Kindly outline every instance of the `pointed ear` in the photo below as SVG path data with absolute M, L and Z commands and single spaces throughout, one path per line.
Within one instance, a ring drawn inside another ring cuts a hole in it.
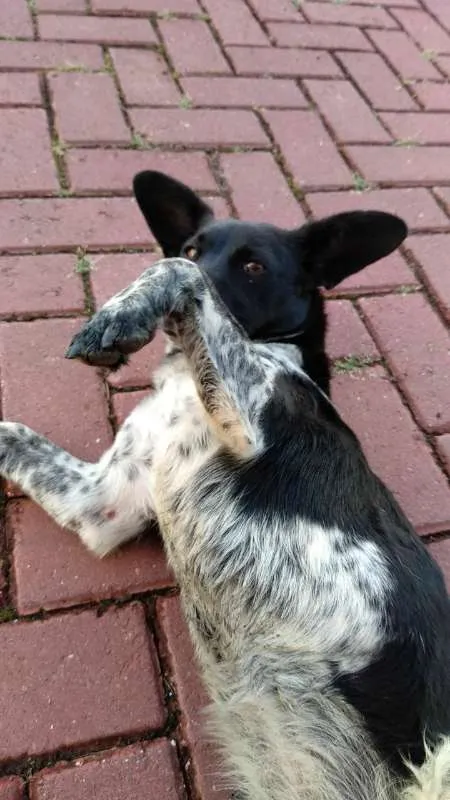
M 133 182 L 134 195 L 151 231 L 162 249 L 166 257 L 178 256 L 184 243 L 209 219 L 213 218 L 213 210 L 205 203 L 186 185 L 162 173 L 155 171 L 144 171 L 135 176 Z
M 338 214 L 317 222 L 313 222 L 294 232 L 302 266 L 311 276 L 316 285 L 330 289 L 349 276 L 359 271 L 368 265 L 386 256 L 398 247 L 408 234 L 405 222 L 397 216 L 377 211 L 357 211 Z

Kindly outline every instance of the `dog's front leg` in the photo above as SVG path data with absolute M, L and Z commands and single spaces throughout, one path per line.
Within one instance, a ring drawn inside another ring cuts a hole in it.
M 264 445 L 264 436 L 259 424 L 260 413 L 269 396 L 274 364 L 269 357 L 265 361 L 262 352 L 268 348 L 251 342 L 244 331 L 232 317 L 207 278 L 203 276 L 204 281 L 201 293 L 196 292 L 196 302 L 187 306 L 183 315 L 171 314 L 165 321 L 166 328 L 176 338 L 186 357 L 202 403 L 217 437 L 226 448 L 241 458 L 250 457 Z
M 85 326 L 74 338 L 66 353 L 68 358 L 80 358 L 89 364 L 116 366 L 122 363 L 127 354 L 140 349 L 152 339 L 158 326 L 164 327 L 167 333 L 179 343 L 188 359 L 200 397 L 217 435 L 226 447 L 241 456 L 247 456 L 256 450 L 261 442 L 261 433 L 258 424 L 261 409 L 268 398 L 274 373 L 280 365 L 269 348 L 251 343 L 245 333 L 232 318 L 206 277 L 195 264 L 181 258 L 162 260 L 147 270 L 129 287 L 111 299 Z
M 66 353 L 67 358 L 78 358 L 89 364 L 115 368 L 124 362 L 129 354 L 138 351 L 152 340 L 158 326 L 162 324 L 164 318 L 173 313 L 184 313 L 187 306 L 195 301 L 195 295 L 202 291 L 203 281 L 201 274 L 193 264 L 185 259 L 175 258 L 161 260 L 143 272 L 141 276 L 128 287 L 109 300 L 85 325 L 80 332 L 75 335 Z

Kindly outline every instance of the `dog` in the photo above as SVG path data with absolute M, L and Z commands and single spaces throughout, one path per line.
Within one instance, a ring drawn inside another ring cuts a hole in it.
M 213 721 L 239 795 L 246 800 L 448 800 L 450 796 L 450 608 L 442 574 L 390 493 L 369 467 L 359 443 L 329 399 L 329 370 L 324 347 L 325 321 L 319 287 L 330 287 L 397 248 L 408 232 L 400 218 L 380 212 L 345 212 L 288 232 L 270 225 L 216 220 L 205 202 L 186 186 L 160 173 L 144 172 L 134 178 L 135 197 L 165 256 L 122 292 L 112 298 L 76 334 L 65 355 L 95 366 L 119 367 L 162 328 L 167 336 L 167 352 L 155 378 L 155 392 L 135 409 L 119 431 L 112 447 L 93 465 L 77 460 L 23 425 L 7 421 L 0 424 L 0 474 L 20 486 L 61 525 L 76 532 L 91 551 L 102 557 L 139 533 L 152 519 L 159 524 L 169 561 L 179 582 L 183 607 L 212 704 Z

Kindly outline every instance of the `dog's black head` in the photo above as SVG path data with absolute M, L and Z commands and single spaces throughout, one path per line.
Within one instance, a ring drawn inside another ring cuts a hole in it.
M 350 275 L 388 254 L 400 245 L 407 233 L 405 223 L 397 216 L 375 211 L 342 213 L 317 222 L 309 223 L 295 230 L 284 230 L 268 224 L 243 222 L 235 220 L 216 221 L 210 207 L 187 186 L 159 172 L 147 171 L 137 174 L 134 180 L 134 192 L 140 208 L 153 234 L 167 257 L 183 255 L 199 264 L 213 282 L 226 305 L 251 338 L 272 341 L 293 340 L 304 350 L 312 349 L 316 355 L 323 353 L 325 326 L 320 287 L 331 288 Z

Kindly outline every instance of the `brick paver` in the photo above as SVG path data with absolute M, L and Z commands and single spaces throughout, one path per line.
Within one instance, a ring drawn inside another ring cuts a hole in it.
M 410 35 L 420 46 L 425 51 L 433 51 L 437 53 L 450 53 L 450 36 L 425 10 L 394 10 L 393 15 Z
M 271 0 L 250 0 L 251 6 L 260 20 L 264 22 L 273 20 L 292 21 L 299 22 L 301 19 L 298 9 L 291 2 L 291 0 L 279 0 L 275 3 Z
M 321 49 L 342 49 L 354 51 L 372 49 L 371 43 L 359 28 L 339 25 L 295 25 L 281 22 L 279 23 L 269 23 L 268 28 L 276 43 L 281 46 Z
M 36 4 L 38 11 L 43 11 L 54 12 L 52 11 L 71 13 L 84 13 L 86 9 L 84 0 L 36 0 Z
M 260 23 L 256 20 L 247 6 L 239 0 L 228 0 L 226 4 L 219 0 L 205 0 L 205 6 L 208 12 L 211 16 L 215 26 L 224 45 L 263 45 L 268 44 L 268 38 L 263 29 Z
M 309 2 L 302 2 L 302 10 L 306 17 L 311 22 L 336 23 L 342 26 L 347 25 L 358 26 L 362 26 L 366 28 L 396 28 L 396 23 L 386 10 L 382 9 L 378 3 L 373 8 L 365 6 L 355 6 L 347 4 L 342 7 L 337 7 L 337 4 L 327 3 L 321 5 L 313 1 Z
M 45 315 L 78 314 L 84 311 L 85 300 L 81 278 L 76 271 L 76 257 L 71 254 L 49 254 L 45 255 L 6 256 L 0 258 L 0 277 L 2 290 L 0 294 L 0 318 L 14 316 L 20 318 Z
M 107 375 L 63 359 L 64 347 L 90 310 L 127 285 L 160 254 L 132 196 L 132 176 L 142 168 L 166 171 L 199 191 L 221 219 L 231 214 L 294 228 L 309 218 L 355 209 L 379 209 L 403 215 L 412 232 L 403 248 L 326 293 L 329 322 L 326 345 L 333 362 L 333 400 L 358 435 L 373 467 L 386 481 L 440 563 L 450 587 L 450 417 L 448 412 L 450 292 L 447 243 L 450 230 L 450 15 L 448 0 L 320 0 L 13 0 L 0 0 L 0 404 L 3 418 L 23 421 L 85 460 L 96 460 L 111 442 L 115 428 L 148 393 L 165 345 L 160 335 L 116 374 Z M 0 683 L 0 800 L 117 800 L 230 800 L 230 784 L 203 723 L 207 695 L 200 682 L 174 582 L 155 529 L 104 561 L 93 558 L 74 535 L 63 531 L 13 486 L 6 485 L 0 498 L 0 650 L 4 666 Z
M 111 76 L 98 74 L 95 75 L 73 73 L 52 75 L 49 80 L 56 117 L 56 125 L 59 135 L 64 142 L 75 144 L 128 144 L 130 139 L 130 132 L 124 121 L 117 99 L 115 88 Z M 89 114 L 83 113 L 83 109 L 89 108 Z
M 0 638 L 3 661 L 3 678 L 0 688 L 0 707 L 2 720 L 8 719 L 8 725 L 3 727 L 0 743 L 0 761 L 47 753 L 57 749 L 81 747 L 92 742 L 140 733 L 150 729 L 158 729 L 164 724 L 165 712 L 162 701 L 162 692 L 155 654 L 145 623 L 144 608 L 139 604 L 131 604 L 124 608 L 112 607 L 100 615 L 94 609 L 68 616 L 58 615 L 43 621 L 1 625 Z
M 145 592 L 167 588 L 174 585 L 173 578 L 166 565 L 161 543 L 154 537 L 150 537 L 119 552 L 104 561 L 92 558 L 74 534 L 60 530 L 43 512 L 28 500 L 14 500 L 7 507 L 7 533 L 14 560 L 14 592 L 18 611 L 22 614 L 34 613 L 42 608 L 54 609 Z
M 124 15 L 140 15 L 148 17 L 150 12 L 155 13 L 159 12 L 163 14 L 172 13 L 177 13 L 198 14 L 200 8 L 195 0 L 92 0 L 92 8 L 94 12 L 107 14 L 112 13 L 120 13 Z
M 28 322 L 0 323 L 0 340 L 2 409 L 4 418 L 27 424 L 76 456 L 88 460 L 97 457 L 110 442 L 111 434 L 106 415 L 107 408 L 100 378 L 93 370 L 88 371 L 78 364 L 73 370 L 70 363 L 64 359 L 64 346 L 71 338 L 82 322 L 80 318 L 68 320 L 57 319 Z M 67 418 L 72 418 L 73 424 L 67 425 Z M 38 402 L 30 402 L 30 398 L 39 398 Z M 21 367 L 20 372 L 16 367 L 20 361 Z
M 102 69 L 104 65 L 100 46 L 92 44 L 78 44 L 40 41 L 36 42 L 0 41 L 0 69 L 5 70 L 37 70 L 42 69 L 47 70 L 51 69 L 60 71 Z
M 436 62 L 439 66 L 446 76 L 450 76 L 450 56 L 440 56 L 436 58 Z
M 402 389 L 408 396 L 413 409 L 423 428 L 429 432 L 442 433 L 450 431 L 450 406 L 448 402 L 448 390 L 450 379 L 449 343 L 448 332 L 424 296 L 420 294 L 392 295 L 386 298 L 362 298 L 359 303 L 370 329 L 389 363 Z
M 355 356 L 362 359 L 377 360 L 380 356 L 373 340 L 364 326 L 351 302 L 347 300 L 337 300 L 327 303 L 328 330 L 327 335 L 327 351 L 332 359 L 337 359 Z
M 304 84 L 323 115 L 331 126 L 339 142 L 363 142 L 378 143 L 391 141 L 391 137 L 379 122 L 353 85 L 348 81 L 306 80 Z
M 304 220 L 303 212 L 296 201 L 286 181 L 280 172 L 273 158 L 269 153 L 254 152 L 246 153 L 224 154 L 221 159 L 221 163 L 224 175 L 230 186 L 232 199 L 239 214 L 242 218 L 258 221 L 265 221 L 269 219 L 275 224 L 295 227 L 300 225 Z M 249 174 L 265 174 L 264 192 L 257 183 L 247 179 Z
M 117 48 L 110 51 L 111 56 L 116 70 L 119 82 L 127 104 L 132 105 L 149 105 L 153 106 L 178 105 L 180 101 L 180 94 L 170 77 L 168 68 L 163 58 L 155 52 L 142 49 Z
M 0 73 L 0 106 L 38 106 L 42 104 L 38 75 L 34 74 L 20 73 Z
M 110 253 L 88 256 L 91 268 L 90 278 L 94 299 L 97 306 L 103 305 L 112 295 L 122 290 L 156 260 L 156 255 L 148 253 L 135 253 L 131 254 L 117 253 Z
M 349 155 L 356 165 L 359 171 L 367 177 L 369 181 L 393 185 L 434 185 L 448 182 L 442 169 L 442 163 L 450 159 L 450 147 L 446 148 L 427 146 L 416 148 L 412 146 L 395 147 L 374 146 L 370 148 L 362 146 L 350 146 L 348 150 Z
M 339 53 L 339 59 L 349 74 L 361 91 L 376 110 L 404 110 L 413 109 L 418 106 L 402 85 L 399 77 L 389 68 L 381 55 L 374 53 L 344 52 Z
M 435 441 L 436 447 L 440 457 L 442 460 L 448 473 L 450 474 L 450 434 L 443 434 L 445 435 L 436 438 Z
M 143 157 L 141 151 L 124 149 L 74 149 L 67 152 L 66 161 L 71 187 L 77 194 L 88 193 L 92 194 L 105 192 L 132 195 L 132 177 L 143 167 Z M 171 174 L 179 179 L 190 183 L 193 188 L 205 192 L 217 193 L 217 185 L 209 168 L 204 154 L 196 152 L 188 153 L 167 152 L 154 150 L 145 154 L 145 168 L 159 170 Z
M 435 192 L 436 196 L 445 204 L 447 212 L 450 208 L 450 188 L 444 187 L 436 187 Z
M 157 144 L 181 145 L 194 146 L 198 148 L 240 145 L 245 146 L 268 146 L 267 137 L 255 115 L 250 110 L 186 109 L 136 109 L 131 111 L 131 119 L 138 132 Z
M 184 77 L 181 82 L 186 94 L 192 101 L 195 106 L 246 107 L 306 108 L 309 104 L 294 80 L 259 77 L 255 78 L 235 77 Z
M 0 28 L 2 36 L 12 38 L 32 38 L 33 34 L 30 13 L 27 5 L 26 0 L 17 0 L 13 3 L 3 3 L 0 8 Z
M 8 200 L 0 200 L 0 251 L 13 252 L 34 250 L 39 248 L 45 251 L 63 249 L 70 249 L 94 247 L 99 248 L 137 247 L 148 245 L 152 240 L 145 223 L 136 212 L 136 205 L 130 198 L 104 197 L 82 199 L 69 197 L 65 199 L 48 199 L 43 201 L 14 199 Z
M 227 49 L 238 74 L 245 75 L 259 75 L 294 76 L 314 77 L 318 76 L 325 77 L 334 77 L 342 75 L 340 68 L 332 56 L 325 51 L 314 50 L 273 48 L 244 46 L 238 47 L 231 46 Z
M 162 33 L 167 51 L 177 71 L 183 74 L 196 73 L 230 73 L 230 68 L 221 51 L 214 39 L 207 23 L 203 21 L 163 20 L 160 24 L 160 29 Z
M 0 155 L 2 166 L 0 177 L 0 194 L 4 196 L 12 194 L 49 194 L 58 190 L 58 182 L 55 166 L 50 148 L 49 134 L 45 112 L 40 109 L 3 109 L 0 118 Z
M 266 111 L 264 116 L 287 161 L 288 167 L 302 188 L 323 187 L 331 188 L 347 186 L 351 183 L 351 172 L 344 162 L 331 138 L 320 120 L 313 111 L 274 111 Z M 296 137 L 292 137 L 291 133 L 293 126 L 296 131 Z
M 408 143 L 415 144 L 450 144 L 450 114 L 440 113 L 407 112 L 403 113 L 387 112 L 381 114 L 381 118 L 394 135 L 399 145 L 402 141 L 407 147 Z
M 12 776 L 0 780 L 0 800 L 24 800 L 23 783 L 20 778 Z
M 31 780 L 30 800 L 58 800 L 62 797 L 69 797 L 75 800 L 111 800 L 111 798 L 137 797 L 147 797 L 151 800 L 185 800 L 184 784 L 176 756 L 175 743 L 162 739 L 154 742 L 146 742 L 116 750 L 104 752 L 93 758 L 80 759 L 73 765 L 62 768 L 52 768 L 40 772 Z
M 49 14 L 41 17 L 39 21 L 39 27 L 41 38 L 45 40 L 92 42 L 111 45 L 134 45 L 157 44 L 156 34 L 148 21 L 146 25 L 142 20 L 130 18 L 106 17 L 100 18 L 82 15 L 77 16 Z
M 422 51 L 414 43 L 404 31 L 392 31 L 378 30 L 370 32 L 371 38 L 378 49 L 400 76 L 404 79 L 441 79 L 441 75 L 431 62 L 425 58 Z
M 382 6 L 388 7 L 393 5 L 393 1 L 395 3 L 395 7 L 400 7 L 417 8 L 420 0 L 377 0 L 377 5 Z M 367 5 L 371 6 L 373 4 L 373 0 L 357 0 L 362 5 Z
M 448 264 L 446 236 L 441 235 L 416 237 L 409 243 L 408 248 L 418 263 L 423 279 L 446 319 L 450 324 L 450 272 Z
M 446 111 L 450 111 L 450 99 L 448 89 L 448 82 L 428 82 L 424 81 L 415 85 L 413 89 L 426 110 Z
M 432 195 L 424 187 L 400 189 L 372 189 L 371 191 L 331 192 L 324 193 L 320 192 L 308 196 L 308 203 L 315 215 L 319 216 L 350 210 L 365 210 L 376 209 L 401 215 L 405 220 L 411 230 L 415 231 L 444 230 L 450 228 L 449 216 L 439 207 Z
M 343 365 L 333 381 L 334 399 L 346 420 L 358 435 L 372 467 L 391 488 L 407 514 L 421 533 L 430 533 L 450 529 L 450 497 L 447 480 L 436 464 L 423 435 L 417 428 L 409 411 L 404 405 L 385 371 L 379 366 L 352 370 L 351 365 Z

